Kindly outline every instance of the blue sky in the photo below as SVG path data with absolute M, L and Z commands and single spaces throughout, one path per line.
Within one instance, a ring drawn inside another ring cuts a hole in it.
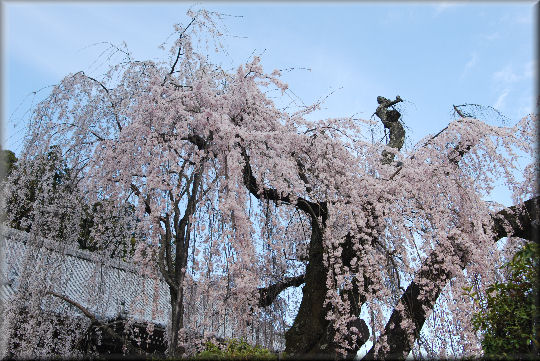
M 533 110 L 536 70 L 534 2 L 497 3 L 387 2 L 305 2 L 293 3 L 273 2 L 201 3 L 207 9 L 242 17 L 227 17 L 225 21 L 230 34 L 226 39 L 231 67 L 247 60 L 253 53 L 262 55 L 262 63 L 268 71 L 278 68 L 308 68 L 312 71 L 298 70 L 284 74 L 291 90 L 307 105 L 333 92 L 317 116 L 322 117 L 355 116 L 369 118 L 376 109 L 376 96 L 394 97 L 398 94 L 407 101 L 401 108 L 411 144 L 429 133 L 436 132 L 445 126 L 452 117 L 452 104 L 473 103 L 495 107 L 513 121 Z M 96 60 L 106 46 L 93 44 L 106 41 L 117 43 L 125 41 L 136 59 L 152 59 L 166 56 L 158 47 L 173 30 L 173 24 L 186 21 L 185 11 L 194 3 L 186 2 L 39 2 L 3 1 L 3 75 L 2 147 L 20 153 L 25 121 L 25 113 L 36 98 L 30 93 L 60 81 L 63 75 L 81 70 L 96 74 L 100 73 Z

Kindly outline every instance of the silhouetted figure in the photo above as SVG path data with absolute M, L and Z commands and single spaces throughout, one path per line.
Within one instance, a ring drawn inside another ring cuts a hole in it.
M 403 147 L 405 136 L 405 131 L 399 120 L 401 114 L 395 109 L 387 109 L 398 103 L 403 101 L 398 94 L 395 100 L 392 101 L 384 97 L 380 96 L 376 97 L 379 104 L 374 114 L 381 119 L 385 129 L 389 129 L 389 142 L 386 144 L 390 147 L 395 148 L 399 151 Z M 394 158 L 394 154 L 383 150 L 382 156 L 383 156 L 382 164 L 391 164 Z

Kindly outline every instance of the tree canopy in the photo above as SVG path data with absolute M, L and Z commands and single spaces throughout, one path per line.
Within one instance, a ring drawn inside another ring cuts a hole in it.
M 516 247 L 513 236 L 532 240 L 538 215 L 537 164 L 533 162 L 536 136 L 535 115 L 527 116 L 511 126 L 498 126 L 472 117 L 458 116 L 436 135 L 428 135 L 410 149 L 403 148 L 406 134 L 395 102 L 382 97 L 377 112 L 380 121 L 344 117 L 312 121 L 306 117 L 320 107 L 320 103 L 297 109 L 279 108 L 273 99 L 289 91 L 278 70 L 265 72 L 258 56 L 230 71 L 211 61 L 209 46 L 219 46 L 219 15 L 204 10 L 190 13 L 190 23 L 176 26 L 169 59 L 162 62 L 126 58 L 99 78 L 82 72 L 67 75 L 34 110 L 21 160 L 44 156 L 53 144 L 70 170 L 66 187 L 76 187 L 84 202 L 76 202 L 52 185 L 39 190 L 42 195 L 57 194 L 58 203 L 34 202 L 41 207 L 72 207 L 73 222 L 62 223 L 71 229 L 62 234 L 69 241 L 80 229 L 81 204 L 103 204 L 137 230 L 134 259 L 147 276 L 163 278 L 170 290 L 169 355 L 189 354 L 191 346 L 183 341 L 186 330 L 240 337 L 257 334 L 264 320 L 284 336 L 285 351 L 291 355 L 321 355 L 351 358 L 368 340 L 374 344 L 366 356 L 404 358 L 418 345 L 420 332 L 427 322 L 437 331 L 445 330 L 433 352 L 445 353 L 454 337 L 461 338 L 455 355 L 479 352 L 478 336 L 468 323 L 472 306 L 460 290 L 479 276 L 485 285 L 494 279 L 493 267 L 502 257 L 494 242 L 509 235 L 508 248 Z M 510 208 L 484 200 L 501 178 L 513 194 L 514 205 Z M 302 285 L 301 300 L 291 326 L 285 322 L 284 311 L 292 307 L 280 294 L 289 287 Z M 59 226 L 51 212 L 31 228 L 53 238 Z M 373 126 L 389 133 L 390 143 L 374 143 L 367 134 Z M 94 232 L 94 242 L 111 248 L 110 232 Z M 102 211 L 99 226 L 115 230 L 112 218 Z M 134 209 L 134 217 L 122 215 L 121 209 Z M 21 171 L 22 181 L 30 181 L 32 173 Z M 27 291 L 42 299 L 44 290 Z M 53 177 L 54 173 L 44 171 L 43 177 Z
M 9 176 L 9 175 L 14 167 L 15 163 L 17 162 L 17 158 L 13 152 L 9 150 L 1 150 L 1 164 L 0 168 L 2 172 L 2 176 L 5 177 Z
M 29 232 L 36 218 L 46 217 L 46 212 L 51 214 L 59 223 L 51 228 L 45 227 L 36 228 L 35 232 L 43 236 L 61 240 L 67 238 L 64 233 L 68 228 L 70 233 L 75 230 L 71 224 L 78 224 L 77 243 L 81 249 L 97 250 L 101 247 L 94 240 L 94 233 L 107 234 L 108 243 L 114 244 L 111 256 L 127 256 L 132 251 L 131 246 L 136 235 L 124 225 L 117 215 L 110 212 L 115 206 L 111 204 L 105 205 L 101 202 L 96 202 L 91 205 L 85 203 L 77 188 L 71 185 L 71 171 L 65 163 L 57 146 L 51 146 L 44 156 L 40 156 L 25 160 L 25 164 L 18 166 L 17 159 L 11 150 L 3 150 L 3 159 L 9 184 L 4 184 L 7 190 L 5 194 L 5 208 L 7 224 L 12 228 Z M 123 209 L 124 216 L 130 215 L 133 221 L 134 213 L 133 206 Z M 97 228 L 102 217 L 110 218 L 109 222 Z M 80 214 L 74 217 L 73 210 L 79 208 Z M 71 203 L 59 203 L 67 198 Z

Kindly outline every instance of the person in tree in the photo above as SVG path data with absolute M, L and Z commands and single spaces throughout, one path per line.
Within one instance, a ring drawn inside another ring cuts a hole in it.
M 384 126 L 384 128 L 389 130 L 389 135 L 390 141 L 386 144 L 390 147 L 400 150 L 404 144 L 405 134 L 405 130 L 399 120 L 401 116 L 400 112 L 393 108 L 394 105 L 403 101 L 399 95 L 392 101 L 382 96 L 377 96 L 377 101 L 379 105 L 376 110 L 375 113 L 380 119 Z M 383 164 L 389 164 L 394 160 L 394 155 L 387 151 L 383 151 Z M 388 108 L 392 107 L 392 109 Z

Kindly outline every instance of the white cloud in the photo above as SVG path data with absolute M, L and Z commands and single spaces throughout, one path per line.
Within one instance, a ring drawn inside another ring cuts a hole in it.
M 478 56 L 476 52 L 472 52 L 469 61 L 465 64 L 464 69 L 460 77 L 460 79 L 463 79 L 469 72 L 478 62 Z
M 442 2 L 436 5 L 435 6 L 435 10 L 434 17 L 436 17 L 440 15 L 442 13 L 446 11 L 451 8 L 454 8 L 460 5 L 460 4 L 452 2 Z
M 507 103 L 512 105 L 512 110 L 508 109 L 504 110 L 512 113 L 507 114 L 512 117 L 520 117 L 531 112 L 532 101 L 530 96 L 531 92 L 532 81 L 536 74 L 536 59 L 531 61 L 522 63 L 518 66 L 513 66 L 512 64 L 508 64 L 492 74 L 494 96 L 496 97 L 493 107 L 500 110 L 505 108 Z
M 504 108 L 505 104 L 505 99 L 508 95 L 510 91 L 508 90 L 510 89 L 505 89 L 499 96 L 493 106 L 496 109 L 500 109 Z
M 503 68 L 493 73 L 493 80 L 498 84 L 503 86 L 525 80 L 532 80 L 536 74 L 536 60 L 532 60 L 521 66 L 521 71 L 515 72 L 513 66 L 509 64 Z
M 537 64 L 536 60 L 531 60 L 531 61 L 524 65 L 524 68 L 523 75 L 525 79 L 532 79 L 536 76 L 537 68 Z
M 487 34 L 485 34 L 481 35 L 481 38 L 486 41 L 491 41 L 496 40 L 500 38 L 500 34 L 498 31 L 493 33 Z
M 511 65 L 507 65 L 502 69 L 498 71 L 496 71 L 493 75 L 494 80 L 499 83 L 512 83 L 518 81 L 520 77 L 514 72 L 512 67 Z

